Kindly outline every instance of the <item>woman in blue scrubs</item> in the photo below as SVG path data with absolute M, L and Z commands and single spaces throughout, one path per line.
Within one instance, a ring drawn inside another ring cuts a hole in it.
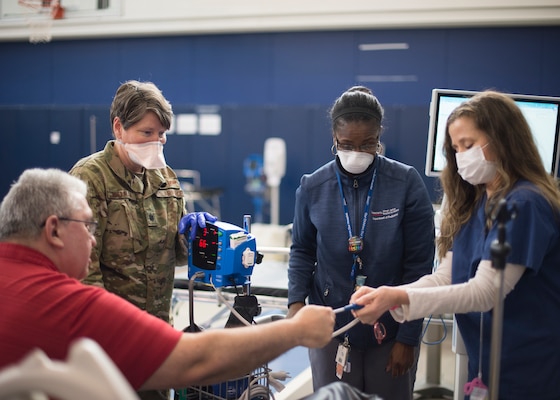
M 402 322 L 433 314 L 454 313 L 467 350 L 469 379 L 465 394 L 475 395 L 470 390 L 484 391 L 489 382 L 491 345 L 492 311 L 499 286 L 496 279 L 501 274 L 492 266 L 491 245 L 497 238 L 500 227 L 510 248 L 506 258 L 502 289 L 504 297 L 499 385 L 499 399 L 559 399 L 560 393 L 560 194 L 555 179 L 546 172 L 527 122 L 513 100 L 500 92 L 486 91 L 474 96 L 454 110 L 448 118 L 444 148 L 447 164 L 440 178 L 446 199 L 442 207 L 441 235 L 437 239 L 440 264 L 436 272 L 409 285 L 395 287 L 363 288 L 355 293 L 351 301 L 366 307 L 353 313 L 364 323 L 373 324 L 386 310 L 390 310 L 395 319 Z M 501 225 L 495 217 L 499 204 L 507 217 Z

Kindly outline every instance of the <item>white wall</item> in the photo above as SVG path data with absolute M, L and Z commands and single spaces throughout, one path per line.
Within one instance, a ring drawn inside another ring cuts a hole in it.
M 77 38 L 222 33 L 356 29 L 485 26 L 555 25 L 560 24 L 560 0 L 471 0 L 467 1 L 441 0 L 281 0 L 110 0 L 110 9 L 91 12 L 89 0 L 62 0 L 62 4 L 67 6 L 66 18 L 52 22 L 52 38 Z M 22 14 L 14 11 L 18 9 L 17 0 L 0 0 L 1 13 L 0 26 L 0 40 L 26 40 L 29 35 L 28 23 Z

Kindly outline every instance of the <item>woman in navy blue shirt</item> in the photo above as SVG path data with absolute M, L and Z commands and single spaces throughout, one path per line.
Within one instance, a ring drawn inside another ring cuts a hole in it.
M 289 283 L 288 290 L 289 316 L 294 315 L 306 302 L 336 308 L 347 305 L 353 292 L 360 286 L 396 285 L 412 282 L 431 272 L 434 259 L 434 241 L 433 208 L 426 188 L 419 174 L 414 168 L 379 154 L 379 142 L 382 129 L 383 109 L 378 100 L 368 88 L 358 86 L 348 90 L 336 100 L 330 112 L 332 123 L 332 152 L 335 158 L 312 173 L 303 176 L 296 194 L 295 214 L 293 222 L 293 234 L 288 273 Z M 329 345 L 322 349 L 316 349 L 309 352 L 314 390 L 331 382 L 341 380 L 365 392 L 393 400 L 408 400 L 412 399 L 422 319 L 399 325 L 386 313 L 377 329 L 377 336 L 370 326 L 359 324 L 335 337 Z M 354 318 L 348 313 L 337 314 L 336 329 L 342 328 Z

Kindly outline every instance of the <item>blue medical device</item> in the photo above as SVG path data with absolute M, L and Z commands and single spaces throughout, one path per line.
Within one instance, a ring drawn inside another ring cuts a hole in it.
M 198 227 L 195 238 L 189 246 L 189 259 L 188 270 L 189 278 L 193 276 L 198 272 L 204 272 L 204 277 L 195 279 L 215 286 L 216 288 L 249 284 L 254 265 L 261 262 L 262 255 L 258 254 L 256 247 L 256 240 L 248 231 L 238 226 L 223 221 L 216 221 L 212 223 L 206 222 L 206 228 Z

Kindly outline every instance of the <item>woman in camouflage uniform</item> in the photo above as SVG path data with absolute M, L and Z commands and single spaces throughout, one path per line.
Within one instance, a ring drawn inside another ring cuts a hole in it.
M 166 131 L 170 128 L 172 117 L 172 108 L 159 89 L 151 82 L 127 81 L 118 88 L 111 107 L 110 115 L 114 140 L 109 141 L 103 150 L 79 160 L 70 172 L 88 183 L 88 202 L 99 223 L 95 236 L 97 244 L 92 253 L 92 264 L 85 283 L 101 286 L 125 299 L 151 314 L 169 322 L 175 267 L 187 264 L 187 253 L 178 231 L 178 225 L 185 212 L 183 193 L 175 173 L 164 161 L 163 146 L 166 142 Z M 141 397 L 145 399 L 160 398 L 156 393 L 144 393 Z

